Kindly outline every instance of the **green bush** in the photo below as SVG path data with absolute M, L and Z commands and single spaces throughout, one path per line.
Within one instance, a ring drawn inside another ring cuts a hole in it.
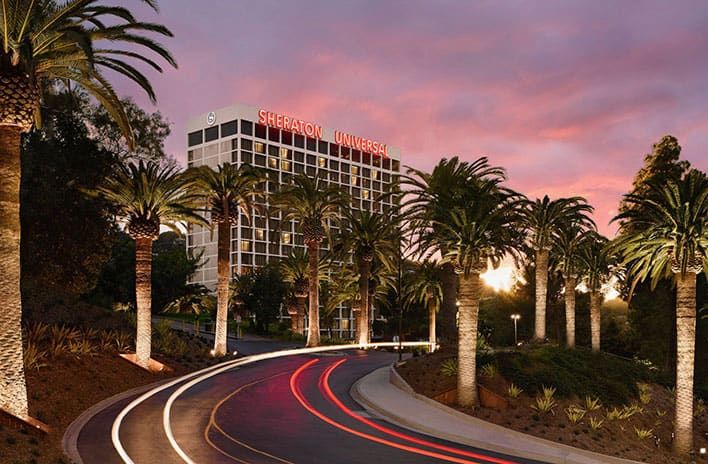
M 637 382 L 653 381 L 653 375 L 646 367 L 634 362 L 603 353 L 598 353 L 582 348 L 570 349 L 546 346 L 518 352 L 500 352 L 495 356 L 499 372 L 509 381 L 529 392 L 541 392 L 543 386 L 554 386 L 559 397 L 574 397 L 597 396 L 605 405 L 620 405 L 628 403 L 639 396 Z

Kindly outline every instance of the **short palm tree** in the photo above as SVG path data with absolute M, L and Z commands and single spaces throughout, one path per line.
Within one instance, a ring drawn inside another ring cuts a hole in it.
M 198 335 L 200 331 L 199 324 L 199 317 L 204 314 L 212 314 L 216 307 L 216 302 L 214 298 L 210 293 L 209 289 L 199 284 L 190 284 L 186 293 L 167 304 L 163 309 L 163 313 L 186 314 L 192 314 L 194 318 L 194 332 Z
M 207 209 L 210 213 L 211 223 L 217 225 L 217 304 L 214 350 L 214 356 L 219 357 L 224 356 L 227 352 L 227 324 L 229 293 L 229 285 L 231 278 L 231 228 L 238 225 L 239 214 L 243 214 L 247 218 L 251 218 L 251 212 L 255 206 L 254 200 L 257 196 L 256 186 L 262 181 L 264 177 L 261 172 L 246 163 L 238 167 L 228 162 L 218 166 L 216 170 L 204 166 L 187 171 L 194 181 L 194 188 L 205 198 Z
M 607 247 L 608 239 L 595 232 L 589 232 L 580 245 L 579 257 L 581 273 L 586 286 L 590 295 L 590 315 L 591 347 L 593 351 L 599 351 L 601 338 L 601 308 L 603 301 L 603 296 L 601 292 L 603 284 L 607 283 L 610 277 L 611 261 Z
M 367 211 L 347 212 L 347 226 L 338 237 L 335 249 L 338 253 L 345 255 L 351 254 L 358 273 L 360 300 L 360 309 L 357 319 L 357 340 L 360 345 L 366 345 L 370 343 L 370 317 L 369 310 L 371 306 L 369 295 L 372 264 L 375 259 L 379 265 L 392 269 L 395 265 L 393 261 L 398 254 L 397 220 L 393 217 Z
M 446 219 L 451 208 L 463 208 L 474 190 L 471 186 L 480 178 L 503 175 L 503 170 L 497 167 L 489 166 L 487 158 L 482 157 L 472 162 L 460 161 L 458 157 L 443 159 L 429 173 L 409 167 L 406 175 L 402 176 L 401 183 L 407 186 L 406 199 L 402 204 L 402 209 L 405 213 L 414 235 L 431 226 L 439 230 L 438 222 Z M 443 298 L 440 311 L 440 335 L 443 340 L 454 340 L 457 334 L 456 318 L 457 308 L 457 291 L 458 281 L 452 263 L 442 263 L 442 272 Z
M 280 191 L 271 196 L 270 201 L 271 206 L 282 212 L 282 222 L 293 220 L 299 223 L 308 252 L 308 280 L 309 310 L 308 333 L 306 346 L 311 347 L 318 346 L 320 342 L 319 313 L 319 259 L 321 243 L 328 235 L 330 222 L 339 218 L 340 210 L 346 210 L 349 206 L 348 200 L 341 190 L 333 186 L 322 186 L 317 178 L 311 178 L 305 175 L 298 175 L 293 178 L 291 185 L 283 186 Z
M 546 340 L 546 315 L 549 263 L 549 254 L 553 244 L 553 238 L 561 226 L 569 226 L 575 224 L 585 227 L 594 227 L 594 224 L 588 215 L 592 213 L 593 209 L 582 197 L 560 198 L 552 201 L 546 194 L 543 199 L 527 200 L 523 211 L 526 227 L 530 232 L 530 244 L 535 252 L 535 309 L 534 340 L 541 341 Z
M 429 326 L 429 336 L 430 350 L 434 351 L 437 345 L 436 338 L 436 315 L 442 303 L 443 289 L 441 275 L 441 266 L 433 260 L 425 260 L 417 265 L 407 281 L 405 291 L 407 303 L 420 303 L 425 304 L 428 310 Z
M 679 181 L 670 180 L 663 185 L 651 184 L 646 195 L 625 195 L 624 200 L 631 207 L 614 218 L 620 223 L 619 235 L 611 247 L 621 255 L 621 261 L 633 283 L 649 279 L 654 287 L 661 278 L 673 277 L 677 287 L 676 308 L 677 342 L 675 440 L 674 447 L 678 453 L 689 454 L 693 445 L 693 401 L 696 319 L 696 276 L 702 272 L 708 273 L 708 180 L 703 172 L 692 170 Z
M 41 87 L 51 80 L 72 81 L 90 92 L 117 121 L 128 141 L 132 141 L 132 130 L 121 103 L 101 69 L 115 71 L 140 85 L 154 101 L 154 93 L 147 78 L 125 59 L 138 59 L 161 72 L 159 64 L 140 53 L 121 50 L 117 47 L 97 48 L 94 41 L 109 43 L 129 43 L 134 46 L 144 47 L 176 65 L 169 51 L 142 33 L 149 32 L 171 37 L 169 30 L 162 26 L 137 21 L 126 8 L 99 5 L 95 0 L 71 0 L 59 5 L 53 1 L 20 1 L 0 0 L 0 199 L 0 295 L 4 308 L 0 315 L 0 353 L 0 407 L 17 416 L 26 417 L 28 406 L 24 372 L 20 323 L 21 319 L 20 278 L 20 230 L 19 205 L 21 134 L 30 130 L 39 117 Z M 155 6 L 155 1 L 146 1 L 147 5 Z
M 100 186 L 90 193 L 104 199 L 115 208 L 116 216 L 127 223 L 126 231 L 135 241 L 136 271 L 137 333 L 136 338 L 136 363 L 142 367 L 148 368 L 151 354 L 151 287 L 152 249 L 153 241 L 158 237 L 161 225 L 169 227 L 179 233 L 178 224 L 186 222 L 207 225 L 206 221 L 195 211 L 200 199 L 197 192 L 176 168 L 168 166 L 162 167 L 155 163 L 141 163 L 121 166 Z
M 474 407 L 477 403 L 476 359 L 477 331 L 481 289 L 481 280 L 480 275 L 487 267 L 488 259 L 496 267 L 506 254 L 514 253 L 518 242 L 519 212 L 520 196 L 499 186 L 504 177 L 496 174 L 479 181 L 475 193 L 475 198 L 471 199 L 464 208 L 457 208 L 450 211 L 446 220 L 438 222 L 438 229 L 424 238 L 431 248 L 441 252 L 443 260 L 454 265 L 459 276 L 458 359 L 458 374 L 457 381 L 458 403 L 466 407 Z
M 565 304 L 566 334 L 566 345 L 569 347 L 575 347 L 575 317 L 576 295 L 575 290 L 577 286 L 579 274 L 582 266 L 580 258 L 580 253 L 584 241 L 592 231 L 576 224 L 562 225 L 556 232 L 553 240 L 554 244 L 553 251 L 556 256 L 555 265 L 556 271 L 560 272 L 564 279 L 565 292 L 564 296 Z
M 304 325 L 306 304 L 306 300 L 308 296 L 308 282 L 309 258 L 302 248 L 295 248 L 289 255 L 281 260 L 279 264 L 281 273 L 285 282 L 290 284 L 295 305 L 289 311 L 293 321 L 293 332 L 300 334 L 304 334 Z M 321 280 L 326 277 L 328 266 L 326 260 L 321 259 L 317 270 Z

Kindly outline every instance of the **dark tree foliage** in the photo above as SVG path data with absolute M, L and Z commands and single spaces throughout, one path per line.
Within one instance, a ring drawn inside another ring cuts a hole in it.
M 80 108 L 86 101 L 66 93 L 45 95 L 43 113 L 43 127 L 32 132 L 24 140 L 22 158 L 21 210 L 23 299 L 30 312 L 42 306 L 71 302 L 93 288 L 103 265 L 109 257 L 113 238 L 111 221 L 103 215 L 103 204 L 99 200 L 87 198 L 80 189 L 94 187 L 114 167 L 114 157 L 92 140 L 82 118 Z
M 240 276 L 238 280 L 237 291 L 247 310 L 255 316 L 256 328 L 257 333 L 267 333 L 269 325 L 277 319 L 287 291 L 287 284 L 284 282 L 278 266 L 274 265 L 265 265 L 255 270 L 250 274 Z

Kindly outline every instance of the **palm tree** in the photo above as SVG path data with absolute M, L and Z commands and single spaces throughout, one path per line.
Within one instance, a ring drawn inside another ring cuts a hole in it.
M 250 165 L 244 164 L 238 167 L 229 163 L 224 163 L 214 170 L 207 166 L 203 166 L 187 172 L 194 178 L 195 187 L 200 194 L 204 196 L 212 223 L 217 225 L 217 308 L 214 347 L 214 356 L 219 357 L 224 356 L 227 352 L 227 324 L 229 293 L 229 283 L 231 279 L 231 227 L 238 225 L 239 213 L 243 214 L 246 218 L 250 218 L 252 210 L 255 206 L 256 186 L 264 177 L 261 173 Z
M 347 213 L 347 226 L 338 237 L 335 249 L 341 256 L 352 254 L 358 273 L 360 300 L 360 309 L 357 320 L 357 340 L 360 345 L 366 345 L 370 343 L 370 317 L 369 310 L 371 306 L 370 299 L 370 283 L 373 260 L 390 270 L 394 268 L 393 260 L 398 254 L 398 240 L 394 236 L 397 231 L 397 219 L 368 211 L 357 211 L 352 213 Z
M 329 222 L 339 218 L 339 212 L 348 208 L 349 204 L 346 196 L 337 187 L 320 185 L 319 178 L 314 179 L 304 175 L 298 175 L 293 178 L 291 185 L 284 186 L 270 198 L 271 205 L 283 213 L 282 222 L 294 220 L 299 223 L 308 252 L 308 278 L 309 310 L 308 333 L 306 346 L 311 347 L 318 346 L 320 341 L 319 316 L 319 258 L 321 242 L 329 235 Z
M 541 341 L 546 340 L 546 312 L 548 285 L 549 253 L 553 245 L 553 238 L 561 226 L 567 227 L 575 224 L 585 227 L 594 227 L 594 222 L 587 216 L 594 210 L 582 197 L 560 198 L 552 201 L 546 194 L 543 199 L 527 200 L 523 210 L 526 226 L 531 233 L 530 244 L 535 252 L 535 311 L 534 340 Z
M 708 273 L 708 180 L 703 172 L 691 169 L 681 180 L 671 180 L 661 185 L 651 182 L 647 193 L 640 195 L 624 195 L 624 201 L 631 206 L 612 220 L 620 221 L 619 235 L 611 247 L 621 255 L 621 263 L 634 284 L 649 278 L 653 288 L 661 278 L 673 277 L 677 287 L 676 307 L 677 343 L 675 434 L 674 449 L 680 454 L 689 454 L 693 445 L 693 401 L 696 317 L 696 278 L 702 272 Z
M 477 330 L 481 288 L 480 274 L 486 269 L 488 260 L 496 267 L 506 254 L 515 252 L 518 238 L 520 196 L 498 185 L 504 180 L 503 170 L 498 170 L 499 173 L 491 174 L 477 180 L 474 197 L 470 199 L 464 207 L 456 208 L 449 212 L 446 220 L 437 222 L 437 229 L 431 228 L 424 237 L 424 246 L 441 253 L 444 261 L 453 264 L 459 276 L 458 361 L 457 391 L 459 404 L 466 407 L 474 407 L 477 403 L 476 360 Z
M 101 70 L 108 69 L 115 71 L 140 85 L 153 101 L 155 96 L 148 79 L 124 58 L 138 59 L 161 72 L 160 65 L 134 51 L 123 51 L 119 47 L 95 48 L 94 41 L 136 44 L 156 53 L 176 67 L 175 61 L 166 49 L 141 33 L 150 32 L 171 37 L 170 31 L 163 26 L 138 22 L 126 8 L 96 5 L 96 0 L 71 0 L 61 5 L 48 1 L 0 1 L 0 255 L 0 298 L 3 302 L 3 310 L 0 314 L 0 373 L 0 407 L 19 417 L 27 417 L 28 405 L 23 363 L 23 353 L 20 322 L 22 315 L 20 292 L 20 233 L 19 204 L 21 135 L 30 130 L 38 119 L 41 89 L 49 80 L 72 81 L 90 92 L 119 124 L 128 141 L 132 142 L 132 131 L 121 102 Z M 155 7 L 155 1 L 146 1 L 150 6 Z
M 464 207 L 475 189 L 470 187 L 480 178 L 497 175 L 503 175 L 503 169 L 489 166 L 486 158 L 480 158 L 470 163 L 461 161 L 456 156 L 449 159 L 442 159 L 429 173 L 409 167 L 406 175 L 402 177 L 401 183 L 408 186 L 407 199 L 402 205 L 412 229 L 411 234 L 419 233 L 431 224 L 434 229 L 440 229 L 438 223 L 448 218 L 450 209 Z M 453 341 L 457 334 L 456 318 L 457 308 L 457 291 L 458 281 L 453 265 L 449 263 L 442 263 L 442 273 L 443 297 L 440 311 L 441 319 L 440 333 L 443 340 Z
M 590 233 L 588 229 L 576 224 L 572 224 L 561 226 L 556 232 L 554 238 L 554 252 L 556 255 L 556 263 L 555 268 L 563 276 L 565 285 L 565 296 L 566 342 L 567 347 L 575 347 L 575 306 L 576 300 L 575 289 L 578 283 L 578 278 L 582 264 L 580 258 L 580 252 L 584 242 Z
M 300 248 L 295 248 L 290 255 L 280 261 L 280 270 L 283 277 L 284 281 L 290 284 L 295 305 L 292 308 L 294 312 L 289 312 L 293 320 L 293 332 L 300 334 L 304 334 L 304 322 L 306 305 L 306 301 L 308 294 L 308 280 L 309 260 L 307 254 Z M 327 261 L 321 258 L 318 268 L 318 273 L 321 281 L 326 278 L 326 272 L 328 268 Z
M 136 272 L 137 331 L 136 340 L 136 363 L 147 370 L 149 365 L 151 350 L 151 284 L 152 250 L 153 241 L 158 237 L 161 224 L 169 227 L 179 234 L 178 224 L 184 222 L 206 225 L 206 221 L 195 211 L 200 198 L 196 189 L 190 189 L 190 182 L 174 167 L 167 166 L 161 167 L 155 163 L 141 163 L 121 166 L 100 186 L 91 193 L 104 199 L 115 208 L 117 217 L 127 222 L 127 233 L 135 240 Z
M 443 288 L 441 276 L 441 268 L 439 264 L 431 260 L 426 260 L 418 264 L 410 275 L 405 291 L 406 297 L 406 302 L 409 304 L 419 302 L 426 305 L 428 310 L 429 324 L 429 340 L 431 353 L 436 349 L 436 315 L 442 303 L 443 292 Z
M 602 286 L 609 280 L 610 266 L 610 257 L 607 249 L 608 239 L 595 232 L 589 232 L 581 244 L 579 256 L 581 272 L 583 274 L 585 283 L 590 295 L 590 314 L 591 346 L 593 351 L 600 351 L 601 329 L 601 308 L 603 301 L 603 296 L 601 292 Z
M 163 313 L 190 314 L 194 315 L 194 330 L 196 335 L 200 333 L 199 322 L 199 317 L 203 314 L 212 314 L 216 306 L 216 302 L 213 296 L 210 294 L 209 289 L 200 284 L 189 284 L 186 293 L 167 304 L 163 309 Z

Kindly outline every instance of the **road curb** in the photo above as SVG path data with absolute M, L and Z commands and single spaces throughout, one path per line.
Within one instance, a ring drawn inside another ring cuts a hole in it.
M 95 404 L 84 411 L 68 426 L 62 438 L 62 448 L 65 455 L 72 463 L 77 464 L 85 464 L 84 463 L 78 451 L 78 439 L 81 431 L 84 427 L 91 419 L 104 410 L 112 406 L 116 403 L 141 394 L 166 382 L 175 378 L 168 378 L 119 393 L 103 400 Z
M 520 449 L 496 443 L 484 442 L 465 436 L 430 427 L 421 421 L 414 421 L 404 417 L 389 405 L 382 405 L 362 392 L 362 386 L 369 382 L 383 370 L 388 371 L 388 381 L 401 394 L 412 398 L 426 405 L 431 406 L 447 414 L 477 427 L 483 427 L 489 430 L 498 430 L 524 440 L 530 440 L 547 448 L 562 451 L 562 455 L 551 455 L 524 451 L 520 457 L 536 460 L 553 464 L 590 464 L 594 463 L 615 464 L 644 464 L 640 462 L 605 455 L 557 443 L 502 427 L 468 415 L 456 410 L 415 392 L 395 370 L 392 365 L 374 371 L 359 379 L 352 387 L 350 391 L 352 398 L 370 412 L 393 424 L 422 434 L 473 447 L 513 456 L 519 456 Z

